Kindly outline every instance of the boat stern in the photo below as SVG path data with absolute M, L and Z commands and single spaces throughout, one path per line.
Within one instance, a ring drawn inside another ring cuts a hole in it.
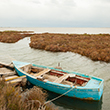
M 86 86 L 86 88 L 90 89 L 92 91 L 89 95 L 91 94 L 91 97 L 93 97 L 93 100 L 100 100 L 103 94 L 103 90 L 104 80 L 102 79 L 97 78 L 95 77 L 96 78 L 91 78 L 91 79 Z M 89 92 L 88 91 L 88 93 L 89 93 Z

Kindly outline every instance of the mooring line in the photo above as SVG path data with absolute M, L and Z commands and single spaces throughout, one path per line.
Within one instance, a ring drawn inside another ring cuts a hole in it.
M 10 61 L 16 61 L 16 59 L 15 59 L 8 54 L 2 53 L 0 53 L 0 55 L 3 55 L 10 59 L 12 60 Z
M 8 57 L 13 61 L 15 61 L 17 60 L 13 58 L 9 55 L 5 55 Z
M 64 93 L 57 97 L 46 102 L 43 104 L 45 105 L 53 101 L 58 99 L 59 98 L 63 96 L 72 90 L 72 89 L 76 88 L 76 86 L 73 88 L 73 87 Z
M 45 102 L 42 106 L 41 103 L 38 109 L 39 110 L 45 110 L 46 106 L 46 104 L 47 104 L 53 101 L 58 99 L 66 94 L 72 90 L 72 89 L 76 88 L 76 86 L 73 88 L 73 87 L 64 93 L 60 95 L 57 97 Z

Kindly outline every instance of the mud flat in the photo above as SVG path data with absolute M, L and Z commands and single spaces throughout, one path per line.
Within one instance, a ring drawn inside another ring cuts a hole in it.
M 93 60 L 94 61 L 103 61 L 109 63 L 110 61 L 110 35 L 108 34 L 56 34 L 48 33 L 44 33 L 42 34 L 36 34 L 31 37 L 31 40 L 30 44 L 29 44 L 31 48 L 40 49 L 48 51 L 57 52 L 66 52 L 68 51 L 77 53 L 87 57 Z

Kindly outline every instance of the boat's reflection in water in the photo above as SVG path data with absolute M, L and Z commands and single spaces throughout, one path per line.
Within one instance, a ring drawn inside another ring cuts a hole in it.
M 55 104 L 55 105 L 61 107 L 61 109 L 59 110 L 63 109 L 61 110 L 101 110 L 102 101 L 102 97 L 100 100 L 101 101 L 93 101 L 81 100 L 73 98 L 71 98 L 63 96 L 64 97 L 61 97 L 58 99 L 52 102 Z M 47 91 L 47 92 L 49 96 L 48 95 L 48 100 L 50 100 L 59 96 L 59 95 L 52 92 Z

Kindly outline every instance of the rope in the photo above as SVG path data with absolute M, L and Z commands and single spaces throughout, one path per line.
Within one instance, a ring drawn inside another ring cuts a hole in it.
M 38 110 L 45 110 L 46 108 L 46 104 L 47 104 L 53 101 L 58 99 L 59 98 L 63 96 L 69 92 L 73 89 L 77 87 L 75 85 L 75 87 L 70 89 L 66 92 L 55 98 L 44 103 L 45 104 L 40 104 L 42 103 L 38 100 L 31 100 L 27 102 L 31 102 L 32 105 L 33 105 L 35 101 L 39 103 L 39 107 Z M 33 107 L 34 106 L 32 106 L 32 107 Z
M 16 61 L 16 59 L 15 59 L 9 55 L 5 55 L 8 57 L 13 61 Z
M 16 59 L 15 59 L 8 54 L 2 53 L 0 53 L 0 55 L 6 56 L 8 58 L 12 61 L 16 61 Z
M 40 103 L 38 110 L 45 110 L 46 106 L 45 105 L 53 101 L 58 99 L 59 98 L 63 96 L 69 92 L 73 89 L 77 87 L 75 87 L 68 90 L 68 91 L 53 99 L 46 102 L 42 105 L 41 104 L 40 102 L 39 105 Z
M 53 101 L 58 99 L 59 98 L 63 96 L 69 92 L 73 89 L 76 87 L 69 89 L 68 91 L 55 98 L 44 103 L 44 105 L 49 103 Z

